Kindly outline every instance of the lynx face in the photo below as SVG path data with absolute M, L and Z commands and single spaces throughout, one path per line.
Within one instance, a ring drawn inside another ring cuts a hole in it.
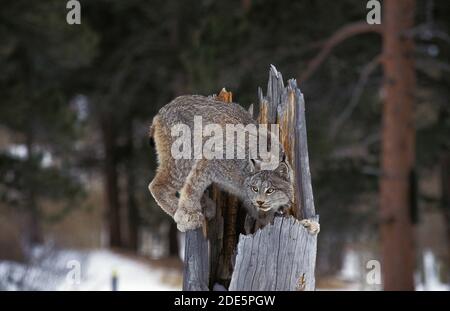
M 258 214 L 262 212 L 268 213 L 277 211 L 280 207 L 291 203 L 293 196 L 293 188 L 290 176 L 291 176 L 291 169 L 287 164 L 282 162 L 277 169 L 272 171 L 266 170 L 255 172 L 246 179 L 245 185 L 246 189 L 245 188 L 246 195 L 254 210 Z

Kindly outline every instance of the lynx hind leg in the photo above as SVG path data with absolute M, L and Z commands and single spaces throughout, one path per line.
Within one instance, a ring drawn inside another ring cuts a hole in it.
M 175 162 L 170 152 L 171 144 L 171 137 L 167 128 L 163 125 L 158 116 L 156 116 L 153 121 L 150 131 L 150 133 L 153 137 L 158 159 L 159 166 L 158 166 L 156 175 L 149 185 L 149 189 L 157 204 L 168 214 L 173 217 L 174 214 L 178 206 L 178 201 L 177 192 L 181 187 L 182 181 L 174 179 L 172 171 L 175 167 Z
M 304 219 L 299 222 L 307 229 L 307 230 L 310 234 L 314 235 L 319 233 L 320 231 L 320 224 L 317 222 L 313 220 L 309 219 Z
M 178 200 L 176 196 L 176 189 L 170 186 L 168 180 L 170 177 L 167 173 L 163 172 L 158 172 L 155 177 L 149 185 L 149 189 L 153 197 L 159 206 L 168 214 L 173 217 L 178 205 Z
M 204 159 L 196 161 L 187 178 L 183 187 L 180 192 L 180 197 L 177 211 L 175 212 L 174 219 L 176 221 L 178 229 L 183 232 L 201 227 L 205 218 L 202 212 L 201 199 L 206 189 L 212 182 L 210 176 L 209 168 L 212 162 Z

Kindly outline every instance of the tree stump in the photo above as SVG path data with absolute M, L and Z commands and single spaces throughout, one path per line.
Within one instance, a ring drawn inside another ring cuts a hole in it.
M 204 227 L 208 230 L 197 229 L 186 233 L 185 256 L 183 290 L 212 290 L 218 284 L 230 290 L 315 290 L 315 280 L 314 276 L 317 246 L 317 235 L 311 235 L 298 220 L 304 218 L 318 221 L 318 217 L 315 213 L 308 154 L 304 98 L 294 79 L 289 80 L 286 88 L 284 85 L 282 75 L 271 65 L 267 93 L 264 97 L 261 87 L 258 91 L 259 105 L 258 123 L 279 123 L 280 139 L 295 175 L 295 200 L 288 217 L 276 217 L 273 223 L 250 235 L 241 234 L 237 244 L 237 235 L 240 231 L 239 226 L 243 217 L 238 200 L 230 195 L 221 192 L 213 186 L 209 193 L 218 205 L 216 218 Z M 227 102 L 231 102 L 231 93 L 222 90 L 217 98 Z

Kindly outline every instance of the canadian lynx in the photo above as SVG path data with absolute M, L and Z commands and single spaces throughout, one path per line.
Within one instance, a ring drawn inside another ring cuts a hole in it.
M 207 187 L 214 183 L 225 191 L 237 196 L 246 206 L 248 213 L 251 217 L 247 217 L 246 224 L 250 223 L 258 228 L 263 226 L 270 222 L 278 211 L 291 205 L 294 197 L 292 170 L 286 159 L 278 141 L 271 143 L 271 150 L 279 150 L 280 160 L 274 170 L 261 170 L 263 160 L 252 155 L 248 147 L 244 147 L 246 157 L 218 158 L 209 159 L 196 157 L 192 151 L 188 149 L 189 157 L 177 158 L 173 157 L 173 144 L 177 138 L 171 135 L 175 126 L 183 124 L 193 131 L 195 126 L 194 119 L 201 117 L 203 127 L 210 124 L 217 125 L 225 130 L 226 125 L 257 125 L 251 114 L 238 104 L 218 101 L 213 98 L 195 95 L 178 97 L 162 108 L 154 118 L 150 130 L 150 135 L 154 141 L 158 157 L 159 165 L 155 176 L 149 186 L 149 190 L 160 207 L 174 219 L 180 231 L 195 229 L 201 226 L 205 218 L 212 218 L 215 214 L 215 203 L 204 194 Z M 313 233 L 317 233 L 319 228 L 307 221 L 303 224 Z M 235 143 L 235 153 L 241 147 Z M 246 136 L 245 144 L 247 145 L 250 136 Z M 274 148 L 274 143 L 278 144 L 279 148 Z M 206 142 L 203 137 L 201 143 Z

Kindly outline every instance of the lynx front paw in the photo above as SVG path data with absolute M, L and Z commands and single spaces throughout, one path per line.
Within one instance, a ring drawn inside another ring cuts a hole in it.
M 317 222 L 313 220 L 308 219 L 304 219 L 299 222 L 308 230 L 309 233 L 314 235 L 319 233 L 320 231 L 320 224 Z
M 201 227 L 204 221 L 204 217 L 202 213 L 199 211 L 191 211 L 187 210 L 184 208 L 180 208 L 175 212 L 174 219 L 177 224 L 178 231 L 185 232 L 189 230 L 193 230 L 198 228 Z

